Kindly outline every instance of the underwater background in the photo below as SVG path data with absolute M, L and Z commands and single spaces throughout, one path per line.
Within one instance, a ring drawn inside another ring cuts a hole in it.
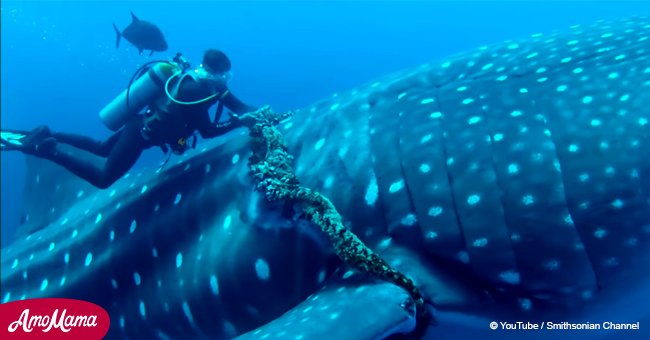
M 269 104 L 277 111 L 301 108 L 338 92 L 342 92 L 390 73 L 489 44 L 528 37 L 532 34 L 563 30 L 574 24 L 589 24 L 597 20 L 650 14 L 650 2 L 642 1 L 290 1 L 1 1 L 1 124 L 3 128 L 26 129 L 45 124 L 56 130 L 80 133 L 103 139 L 111 133 L 98 118 L 100 109 L 125 88 L 134 71 L 146 61 L 172 58 L 176 52 L 182 52 L 194 66 L 198 64 L 205 48 L 217 48 L 226 52 L 232 61 L 234 77 L 230 87 L 243 100 L 257 106 Z M 1 156 L 1 213 L 2 246 L 7 246 L 20 222 L 25 173 L 24 155 L 4 152 Z M 117 50 L 112 22 L 122 29 L 131 22 L 130 12 L 161 27 L 169 45 L 167 52 L 139 55 L 134 47 L 123 40 Z M 576 332 L 571 336 L 577 338 L 607 338 L 624 334 L 625 338 L 650 338 L 650 318 L 647 311 L 629 311 L 631 315 L 644 315 L 639 332 L 603 334 Z M 136 168 L 153 167 L 165 158 L 159 149 L 152 148 L 136 163 Z M 500 337 L 505 335 L 480 330 L 468 335 Z M 638 298 L 650 301 L 649 292 L 640 292 Z M 447 326 L 448 338 L 454 338 L 454 327 Z

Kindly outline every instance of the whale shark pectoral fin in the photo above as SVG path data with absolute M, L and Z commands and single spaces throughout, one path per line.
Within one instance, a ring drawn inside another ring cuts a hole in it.
M 411 277 L 424 296 L 426 301 L 431 303 L 438 308 L 449 310 L 466 309 L 473 309 L 480 306 L 484 297 L 484 289 L 477 284 L 469 271 L 464 269 L 462 265 L 454 263 L 450 260 L 441 259 L 437 261 L 425 258 L 412 249 L 394 243 L 380 252 L 383 258 L 401 272 Z
M 266 334 L 275 335 L 289 339 L 316 339 L 320 338 L 335 339 L 381 339 L 392 335 L 411 332 L 416 326 L 413 309 L 404 307 L 404 302 L 411 299 L 404 290 L 394 285 L 382 282 L 356 285 L 351 282 L 341 282 L 341 284 L 327 286 L 306 299 L 300 304 L 278 318 L 263 326 L 235 338 L 240 340 L 257 339 L 263 339 Z

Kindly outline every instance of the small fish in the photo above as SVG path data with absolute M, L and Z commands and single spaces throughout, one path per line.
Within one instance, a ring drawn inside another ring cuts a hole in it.
M 168 46 L 162 32 L 157 26 L 150 22 L 138 19 L 132 11 L 132 23 L 121 32 L 115 24 L 113 23 L 117 38 L 116 39 L 116 48 L 119 48 L 120 40 L 123 37 L 138 49 L 138 50 L 141 55 L 144 50 L 151 50 L 150 55 L 152 55 L 154 51 L 162 52 L 167 50 Z

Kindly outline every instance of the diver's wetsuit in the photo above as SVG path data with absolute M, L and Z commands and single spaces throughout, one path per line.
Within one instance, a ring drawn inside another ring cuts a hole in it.
M 128 120 L 124 127 L 102 142 L 80 135 L 64 133 L 51 133 L 57 142 L 67 144 L 106 158 L 105 164 L 100 167 L 85 159 L 75 151 L 70 151 L 54 148 L 50 151 L 35 153 L 36 155 L 54 162 L 99 188 L 107 188 L 120 178 L 133 166 L 144 150 L 154 146 L 176 143 L 179 138 L 187 138 L 197 130 L 203 138 L 209 138 L 224 134 L 240 126 L 239 122 L 231 120 L 219 124 L 220 112 L 211 121 L 208 109 L 220 100 L 222 105 L 237 114 L 255 111 L 255 107 L 249 106 L 230 93 L 225 84 L 217 89 L 218 96 L 200 104 L 188 105 L 170 104 L 163 108 L 151 108 L 151 112 L 161 114 L 153 116 L 149 114 L 143 115 L 135 115 Z M 213 92 L 199 80 L 195 80 L 190 77 L 184 77 L 175 99 L 186 102 L 195 101 L 208 97 Z M 143 131 L 145 124 L 148 128 Z

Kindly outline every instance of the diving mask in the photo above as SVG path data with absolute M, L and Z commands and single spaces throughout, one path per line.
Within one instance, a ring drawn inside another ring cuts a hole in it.
M 224 84 L 228 83 L 232 78 L 232 71 L 218 72 L 210 72 L 208 68 L 207 69 L 202 63 L 198 68 L 194 70 L 198 77 L 206 80 Z

